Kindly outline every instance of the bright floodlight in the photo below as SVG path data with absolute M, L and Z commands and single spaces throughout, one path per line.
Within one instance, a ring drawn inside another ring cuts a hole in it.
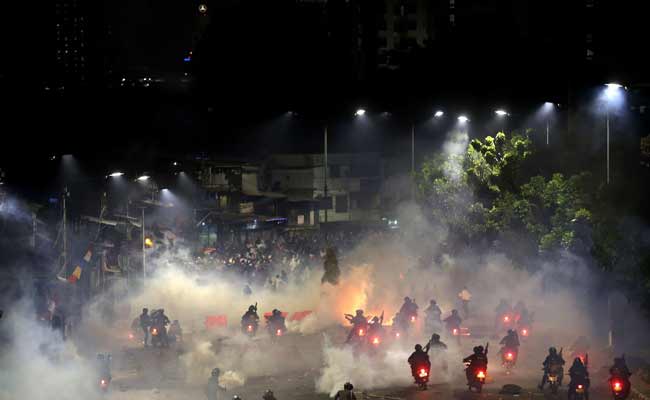
M 502 109 L 499 109 L 495 111 L 495 113 L 496 115 L 501 117 L 506 116 L 508 115 L 507 111 L 506 111 Z
M 150 177 L 146 175 L 144 175 L 139 177 L 136 179 L 139 181 L 147 181 Z
M 434 117 L 439 118 L 443 116 L 444 114 L 444 112 L 440 110 L 439 110 L 434 113 Z
M 124 175 L 124 173 L 120 172 L 114 172 L 109 175 L 111 177 L 120 177 Z
M 459 123 L 463 124 L 469 121 L 469 119 L 468 117 L 464 115 L 459 115 L 457 119 Z
M 623 87 L 621 84 L 615 83 L 608 83 L 605 85 L 608 89 L 612 89 L 615 90 L 619 89 Z
M 366 110 L 362 108 L 358 109 L 355 113 L 356 116 L 364 116 L 366 112 Z

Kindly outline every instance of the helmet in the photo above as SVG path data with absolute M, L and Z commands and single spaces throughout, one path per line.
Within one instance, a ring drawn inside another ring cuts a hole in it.
M 164 309 L 162 308 L 158 311 L 162 314 L 164 314 Z
M 441 336 L 436 333 L 435 332 L 432 336 L 433 341 L 439 341 L 440 337 Z
M 507 335 L 511 335 L 515 333 L 513 329 L 508 329 L 507 333 L 509 334 Z
M 430 304 L 437 304 L 437 303 L 435 299 L 431 299 L 430 302 Z
M 347 381 L 344 385 L 344 389 L 347 390 L 353 390 L 353 388 L 354 388 L 352 384 L 348 382 Z
M 357 315 L 359 315 L 363 314 L 363 310 L 359 309 L 358 309 L 355 311 Z
M 241 399 L 238 395 L 234 395 L 233 398 L 233 400 L 241 400 Z
M 557 349 L 554 347 L 550 347 L 549 349 L 549 353 L 552 354 L 553 354 L 557 353 Z
M 422 351 L 423 349 L 421 344 L 416 344 L 415 346 L 415 350 L 418 351 Z
M 409 302 L 412 300 L 408 297 L 405 297 L 404 300 L 404 302 Z
M 143 308 L 142 311 L 144 313 L 148 313 L 148 308 Z
M 452 315 L 454 315 L 458 314 L 458 311 L 455 309 L 452 310 Z
M 280 312 L 278 309 L 274 309 L 272 312 L 273 315 L 277 315 L 281 313 Z
M 379 322 L 379 317 L 375 316 L 372 318 L 372 321 L 376 323 Z
M 219 368 L 214 368 L 211 373 L 211 376 L 215 377 L 219 376 L 220 372 Z
M 474 348 L 473 346 L 473 350 L 474 354 L 476 354 L 480 352 L 479 346 L 475 346 Z
M 252 311 L 250 312 L 254 311 L 255 308 L 252 304 L 250 307 L 249 305 L 248 311 Z
M 269 389 L 267 390 L 266 390 L 263 396 L 263 400 L 272 399 L 274 399 L 274 395 L 272 391 Z

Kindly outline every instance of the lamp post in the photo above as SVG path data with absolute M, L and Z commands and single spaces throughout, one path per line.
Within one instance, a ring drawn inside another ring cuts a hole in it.
M 622 85 L 617 83 L 607 83 L 605 86 L 606 88 L 604 92 L 606 104 L 605 106 L 606 108 L 606 183 L 609 184 L 610 182 L 610 109 L 613 102 L 620 98 L 621 93 L 621 89 L 625 89 Z

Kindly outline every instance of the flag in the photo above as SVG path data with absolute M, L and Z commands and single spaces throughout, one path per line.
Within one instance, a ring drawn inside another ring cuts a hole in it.
M 265 312 L 264 315 L 265 319 L 267 319 L 271 317 L 272 316 L 272 312 Z M 281 312 L 282 317 L 285 318 L 288 316 L 288 312 Z
M 92 247 L 89 247 L 83 257 L 82 257 L 74 264 L 74 268 L 71 274 L 68 276 L 67 281 L 71 283 L 76 283 L 80 279 L 82 271 L 88 266 L 92 258 Z

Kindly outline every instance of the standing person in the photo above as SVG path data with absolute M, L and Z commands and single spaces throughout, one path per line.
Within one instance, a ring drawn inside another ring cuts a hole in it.
M 148 313 L 148 309 L 147 308 L 143 308 L 142 310 L 142 314 L 140 316 L 140 326 L 143 331 L 144 335 L 144 346 L 146 347 L 148 346 L 149 332 L 149 328 L 151 325 L 151 318 Z
M 462 290 L 458 293 L 458 297 L 460 300 L 462 304 L 464 314 L 464 318 L 467 319 L 469 316 L 469 303 L 472 297 L 472 296 L 467 287 L 468 286 L 464 286 Z

